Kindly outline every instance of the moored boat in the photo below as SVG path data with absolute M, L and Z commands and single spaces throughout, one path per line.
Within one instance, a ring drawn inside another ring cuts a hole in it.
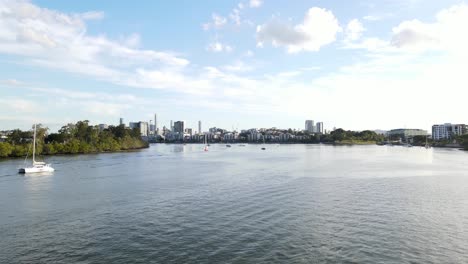
M 48 172 L 52 172 L 55 170 L 54 169 L 51 165 L 44 162 L 39 162 L 35 160 L 36 144 L 36 124 L 34 124 L 34 131 L 33 144 L 33 148 L 32 165 L 27 167 L 21 168 L 19 168 L 18 172 L 21 173 L 35 173 Z

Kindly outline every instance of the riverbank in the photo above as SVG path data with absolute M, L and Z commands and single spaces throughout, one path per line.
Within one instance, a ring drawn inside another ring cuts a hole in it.
M 344 141 L 326 142 L 264 142 L 266 143 L 260 142 L 211 142 L 207 144 L 211 144 L 223 145 L 234 144 L 245 144 L 260 145 L 265 144 L 270 145 L 274 144 L 287 145 L 298 145 L 302 144 L 307 145 L 317 145 L 321 144 L 328 145 L 377 145 L 377 142 L 373 141 L 348 140 L 342 140 Z M 150 144 L 183 144 L 181 145 L 190 144 L 205 144 L 202 142 L 154 142 Z
M 142 140 L 139 130 L 126 128 L 124 125 L 116 126 L 110 126 L 103 130 L 96 126 L 90 126 L 88 120 L 83 121 L 79 121 L 75 124 L 69 124 L 63 127 L 56 133 L 48 134 L 48 129 L 40 125 L 34 130 L 36 155 L 54 155 L 59 154 L 63 155 L 70 154 L 88 154 L 97 153 L 114 152 L 145 148 L 150 147 L 148 143 Z M 0 142 L 0 157 L 25 157 L 32 154 L 33 132 L 29 131 L 14 130 L 10 131 L 4 142 Z
M 54 153 L 52 154 L 48 153 L 44 153 L 38 154 L 36 155 L 42 156 L 46 156 L 50 157 L 55 156 L 70 156 L 77 155 L 98 154 L 107 154 L 114 153 L 137 152 L 137 151 L 149 148 L 149 145 L 146 146 L 137 148 L 127 149 L 114 150 L 104 151 L 84 152 L 66 153 Z M 23 159 L 27 156 L 25 155 L 23 156 L 9 156 L 3 157 L 5 156 L 0 156 L 0 160 L 15 159 Z M 29 153 L 29 157 L 33 154 Z

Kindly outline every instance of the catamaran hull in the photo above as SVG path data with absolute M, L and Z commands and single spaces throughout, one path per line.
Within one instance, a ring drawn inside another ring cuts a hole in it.
M 38 168 L 33 167 L 29 168 L 21 168 L 19 169 L 19 173 L 24 173 L 22 174 L 29 173 L 35 173 L 48 172 L 52 172 L 55 170 L 51 167 L 46 167 Z

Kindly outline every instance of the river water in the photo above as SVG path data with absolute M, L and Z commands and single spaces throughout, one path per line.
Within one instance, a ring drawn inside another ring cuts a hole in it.
M 15 172 L 22 160 L 0 160 L 0 263 L 318 263 L 468 263 L 468 153 L 459 150 L 372 146 L 337 147 L 320 145 L 267 145 L 267 150 L 261 150 L 259 145 L 233 146 L 212 145 L 209 152 L 202 152 L 202 145 L 168 145 L 158 144 L 142 151 L 123 153 L 48 157 L 47 161 L 53 163 L 57 171 L 48 175 L 20 175 Z

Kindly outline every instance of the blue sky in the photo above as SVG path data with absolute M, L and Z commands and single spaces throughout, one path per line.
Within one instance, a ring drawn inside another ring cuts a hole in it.
M 259 127 L 303 128 L 305 119 L 324 121 L 326 130 L 335 127 L 357 130 L 371 129 L 414 128 L 430 129 L 431 124 L 445 122 L 468 123 L 466 100 L 468 38 L 465 32 L 468 25 L 468 6 L 462 1 L 433 1 L 411 0 L 357 1 L 284 1 L 253 0 L 235 1 L 114 1 L 112 5 L 104 1 L 18 1 L 0 0 L 0 129 L 27 128 L 34 122 L 40 122 L 54 130 L 66 123 L 86 119 L 94 123 L 117 124 L 120 116 L 127 122 L 151 119 L 155 112 L 159 117 L 159 126 L 168 125 L 170 120 L 185 120 L 189 127 L 197 127 L 197 121 L 202 119 L 204 127 L 244 128 Z

